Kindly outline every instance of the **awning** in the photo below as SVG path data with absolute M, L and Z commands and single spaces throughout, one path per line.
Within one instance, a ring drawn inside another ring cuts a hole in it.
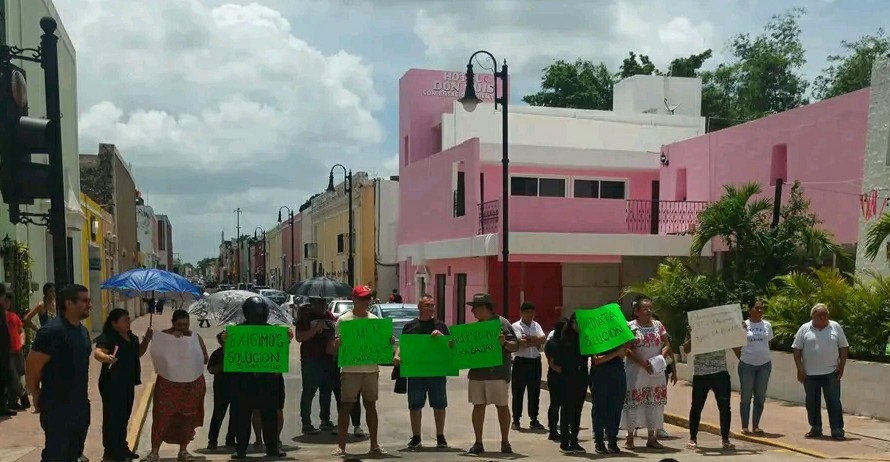
M 80 231 L 89 225 L 86 222 L 87 218 L 81 207 L 78 191 L 77 193 L 72 186 L 72 182 L 66 174 L 65 208 L 66 220 L 66 229 Z

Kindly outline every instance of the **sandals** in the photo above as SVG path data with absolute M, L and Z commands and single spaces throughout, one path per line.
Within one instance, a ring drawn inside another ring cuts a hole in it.
M 727 440 L 722 442 L 722 449 L 727 450 L 733 450 L 736 448 L 734 444 L 731 442 Z
M 753 434 L 757 435 L 761 435 L 765 434 L 764 430 L 761 429 L 757 427 L 756 426 L 753 430 Z
M 195 456 L 191 454 L 186 451 L 180 451 L 177 456 L 177 461 L 182 461 L 180 462 L 189 461 L 193 461 L 197 458 Z
M 687 443 L 686 448 L 692 450 L 698 449 L 697 448 L 697 441 L 691 440 Z
M 378 446 L 374 448 L 372 448 L 369 452 L 370 454 L 376 456 L 384 456 L 389 454 L 386 450 L 379 446 Z
M 635 450 L 635 444 L 633 440 L 626 440 L 624 445 L 625 449 L 630 450 Z
M 332 456 L 345 456 L 346 454 L 346 452 L 344 448 L 336 447 L 331 453 Z
M 661 443 L 656 440 L 649 440 L 651 441 L 647 441 L 646 446 L 647 448 L 656 449 L 664 449 L 664 447 Z

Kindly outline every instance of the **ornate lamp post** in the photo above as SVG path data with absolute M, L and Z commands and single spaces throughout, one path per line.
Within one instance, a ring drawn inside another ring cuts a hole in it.
M 501 231 L 502 271 L 503 309 L 504 317 L 508 317 L 509 313 L 509 183 L 508 119 L 508 67 L 505 60 L 500 71 L 494 71 L 494 97 L 495 108 L 500 103 L 502 116 L 502 204 Z M 474 111 L 478 104 L 482 102 L 477 96 L 475 91 L 473 61 L 479 54 L 484 55 L 491 59 L 494 68 L 497 68 L 497 59 L 489 52 L 482 49 L 472 54 L 467 65 L 465 94 L 459 101 L 468 112 Z M 500 78 L 502 89 L 498 97 L 498 78 Z
M 280 206 L 278 213 L 278 224 L 282 223 L 282 210 L 286 209 L 288 213 L 288 217 L 290 232 L 291 249 L 290 250 L 291 268 L 289 272 L 289 278 L 288 283 L 284 285 L 284 288 L 291 286 L 295 283 L 296 265 L 295 243 L 294 234 L 294 211 L 287 206 Z M 283 264 L 282 270 L 282 274 L 284 274 L 286 268 Z
M 350 286 L 354 286 L 354 277 L 355 279 L 354 265 L 353 210 L 353 180 L 352 171 L 347 169 L 343 165 L 338 163 L 333 166 L 330 171 L 327 191 L 331 192 L 335 191 L 334 184 L 334 170 L 338 167 L 343 170 L 345 177 L 345 190 L 348 200 L 348 260 L 347 264 L 348 268 L 348 276 L 347 281 Z

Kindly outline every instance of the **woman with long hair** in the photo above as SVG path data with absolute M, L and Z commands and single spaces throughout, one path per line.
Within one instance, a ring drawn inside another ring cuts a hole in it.
M 128 461 L 139 457 L 127 445 L 126 434 L 134 400 L 134 387 L 141 384 L 141 374 L 140 359 L 146 352 L 152 337 L 151 328 L 147 331 L 141 342 L 131 330 L 131 322 L 127 310 L 116 308 L 110 311 L 104 323 L 101 335 L 97 338 L 93 358 L 103 364 L 99 378 L 99 389 L 103 405 L 103 422 L 102 426 L 104 453 L 103 461 Z
M 588 366 L 589 356 L 581 355 L 579 328 L 574 312 L 565 324 L 559 337 L 554 336 L 553 363 L 562 378 L 562 387 L 558 392 L 563 395 L 560 417 L 560 451 L 565 454 L 582 453 L 586 450 L 578 442 L 582 408 L 586 397 L 588 383 Z
M 154 340 L 152 351 L 152 358 L 157 376 L 152 415 L 153 419 L 151 433 L 151 450 L 144 460 L 148 462 L 158 462 L 160 445 L 165 442 L 179 446 L 178 461 L 195 460 L 194 456 L 188 453 L 187 446 L 195 438 L 196 428 L 203 425 L 206 384 L 203 373 L 209 357 L 204 343 L 198 334 L 190 329 L 190 318 L 188 312 L 178 308 L 172 315 L 172 327 L 160 332 Z
M 23 320 L 26 326 L 35 331 L 41 326 L 45 325 L 49 320 L 56 317 L 56 309 L 54 284 L 50 282 L 43 285 L 42 290 L 43 297 L 41 302 L 39 303 L 26 314 Z M 36 315 L 39 321 L 39 326 L 34 324 L 33 319 Z
M 773 338 L 773 330 L 770 322 L 763 318 L 764 310 L 764 303 L 760 300 L 755 300 L 749 307 L 748 318 L 744 323 L 747 336 L 747 344 L 740 348 L 732 349 L 739 360 L 738 369 L 741 396 L 740 409 L 742 428 L 742 433 L 749 433 L 749 420 L 753 423 L 753 434 L 764 434 L 759 424 L 763 413 L 767 390 L 772 367 L 771 361 L 770 342 Z M 753 416 L 750 410 L 753 398 Z

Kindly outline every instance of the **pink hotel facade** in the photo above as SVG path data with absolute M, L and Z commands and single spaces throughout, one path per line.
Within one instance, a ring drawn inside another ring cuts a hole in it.
M 687 256 L 691 238 L 680 234 L 691 229 L 705 205 L 721 196 L 723 185 L 759 181 L 770 196 L 776 179 L 801 181 L 812 208 L 841 244 L 858 242 L 860 205 L 859 200 L 870 98 L 867 89 L 705 135 L 705 119 L 700 117 L 701 85 L 697 79 L 636 76 L 615 85 L 614 112 L 514 106 L 510 109 L 511 243 L 511 319 L 516 319 L 521 300 L 535 301 L 545 328 L 557 318 L 556 306 L 567 310 L 614 301 L 626 285 L 650 278 L 665 256 Z M 407 301 L 415 301 L 421 292 L 436 297 L 440 318 L 456 324 L 473 318 L 463 303 L 476 292 L 488 291 L 498 304 L 501 297 L 500 231 L 501 167 L 500 113 L 485 103 L 469 114 L 455 101 L 464 90 L 457 73 L 411 69 L 400 80 L 400 218 L 397 232 L 400 288 Z M 477 83 L 477 93 L 491 101 L 491 88 Z M 702 257 L 712 257 L 712 248 L 706 247 Z

